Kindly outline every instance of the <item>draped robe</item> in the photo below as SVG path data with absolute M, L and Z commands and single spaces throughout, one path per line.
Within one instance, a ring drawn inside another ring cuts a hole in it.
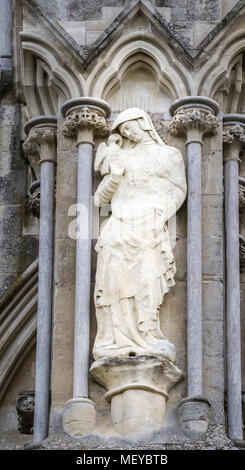
M 163 355 L 171 360 L 175 360 L 175 348 L 162 333 L 160 327 L 159 311 L 164 296 L 174 284 L 174 277 L 176 270 L 175 261 L 171 247 L 167 222 L 176 212 L 184 202 L 186 195 L 186 184 L 184 164 L 181 153 L 176 148 L 152 142 L 138 144 L 134 148 L 123 150 L 119 153 L 125 167 L 124 174 L 115 182 L 110 174 L 105 176 L 99 186 L 95 195 L 97 202 L 104 193 L 111 202 L 112 213 L 102 229 L 95 248 L 98 253 L 95 292 L 94 296 L 98 329 L 93 350 L 95 359 L 133 355 Z

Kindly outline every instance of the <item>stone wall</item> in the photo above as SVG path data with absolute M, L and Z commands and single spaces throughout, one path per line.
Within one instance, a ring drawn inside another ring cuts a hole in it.
M 223 326 L 223 221 L 223 169 L 221 132 L 217 136 L 204 138 L 203 167 L 203 307 L 203 370 L 204 394 L 211 401 L 213 413 L 212 424 L 224 425 L 224 361 Z M 52 393 L 52 413 L 51 422 L 53 427 L 60 423 L 62 409 L 72 396 L 72 386 L 74 322 L 75 267 L 75 241 L 68 236 L 69 225 L 75 221 L 75 215 L 68 217 L 69 209 L 76 201 L 76 154 L 75 139 L 65 139 L 60 132 L 58 142 L 57 180 L 56 247 L 54 334 Z M 177 218 L 175 254 L 177 267 L 176 284 L 165 297 L 160 313 L 162 331 L 176 347 L 177 357 L 176 365 L 186 374 L 187 370 L 186 359 L 186 212 L 186 202 L 178 213 Z M 98 413 L 97 431 L 103 434 L 111 433 L 110 424 L 109 407 L 104 398 L 105 389 L 90 379 L 89 396 L 95 402 Z M 172 391 L 167 405 L 169 412 L 167 416 L 167 424 L 177 426 L 177 406 L 180 400 L 186 396 L 186 381 L 182 381 Z M 161 122 L 162 136 L 167 144 L 179 148 L 186 159 L 186 150 L 183 138 L 173 137 L 167 132 L 169 121 L 154 120 L 157 129 Z M 90 363 L 92 363 L 92 348 L 97 328 L 94 308 L 93 295 L 96 264 L 96 255 L 93 251 L 92 260 L 91 321 L 90 356 Z M 99 182 L 98 175 L 94 174 L 94 192 Z
M 37 238 L 30 236 L 23 236 L 23 231 L 26 214 L 26 198 L 27 194 L 26 165 L 23 159 L 21 148 L 19 124 L 19 107 L 13 94 L 9 93 L 2 98 L 0 108 L 0 151 L 1 155 L 0 180 L 0 256 L 1 260 L 0 277 L 0 298 L 4 295 L 13 284 L 16 279 L 31 263 L 37 256 Z
M 171 102 L 182 96 L 197 94 L 213 97 L 215 88 L 222 108 L 225 84 L 222 80 L 233 57 L 245 47 L 239 35 L 239 51 L 225 49 L 231 34 L 233 39 L 244 27 L 244 12 L 225 25 L 226 30 L 219 29 L 211 42 L 206 45 L 198 65 L 190 61 L 185 63 L 186 51 L 198 52 L 198 45 L 222 20 L 234 8 L 242 3 L 235 0 L 195 1 L 156 0 L 149 2 L 169 25 L 168 31 L 157 22 L 157 18 L 140 12 L 121 23 L 117 33 L 115 18 L 133 3 L 126 0 L 110 1 L 62 1 L 31 0 L 22 2 L 23 30 L 26 35 L 23 41 L 28 44 L 25 53 L 42 60 L 45 66 L 52 64 L 48 73 L 50 83 L 54 80 L 56 89 L 63 86 L 61 69 L 72 85 L 67 91 L 69 99 L 83 94 L 106 99 L 112 106 L 112 119 L 127 106 L 140 106 L 149 111 L 157 129 L 162 128 L 162 135 L 168 144 L 178 147 L 186 160 L 185 138 L 170 136 L 167 130 L 170 118 L 168 110 Z M 0 113 L 0 299 L 6 292 L 10 299 L 16 280 L 38 255 L 37 229 L 30 233 L 30 217 L 26 209 L 28 186 L 27 167 L 22 155 L 23 119 L 35 115 L 38 104 L 31 110 L 32 99 L 27 99 L 28 86 L 36 91 L 32 94 L 37 97 L 37 87 L 40 86 L 39 96 L 46 92 L 37 79 L 34 85 L 28 82 L 28 74 L 23 78 L 21 44 L 12 39 L 15 58 L 15 88 L 1 97 Z M 204 137 L 202 175 L 203 227 L 203 372 L 204 394 L 212 404 L 211 424 L 223 427 L 225 418 L 224 407 L 225 382 L 224 305 L 223 161 L 221 129 L 219 135 Z M 72 398 L 75 282 L 75 240 L 69 236 L 70 223 L 74 223 L 75 215 L 70 209 L 76 202 L 77 151 L 74 139 L 63 138 L 58 108 L 57 184 L 53 342 L 51 426 L 61 425 L 61 415 L 67 400 Z M 166 297 L 161 310 L 161 329 L 177 348 L 177 366 L 187 374 L 186 355 L 186 235 L 186 202 L 177 214 L 177 238 L 174 250 L 177 265 L 176 284 Z M 15 398 L 18 391 L 34 387 L 33 369 L 34 355 L 33 351 L 25 360 L 9 387 L 0 409 L 3 426 L 7 426 L 8 414 L 11 418 L 9 430 L 15 432 Z M 98 412 L 98 429 L 103 436 L 111 434 L 109 408 L 104 398 L 104 389 L 90 379 L 89 388 L 90 397 L 96 404 Z M 167 426 L 177 425 L 177 405 L 186 395 L 186 380 L 175 386 L 168 402 Z M 92 363 L 92 347 L 97 329 L 94 308 L 93 297 L 96 263 L 96 254 L 93 250 L 92 262 L 90 363 Z M 98 56 L 93 55 L 86 71 L 80 54 L 89 49 L 102 33 L 106 41 Z M 245 354 L 244 311 L 245 283 L 243 274 L 241 278 L 241 295 L 242 365 L 244 370 Z M 115 28 L 114 41 L 110 36 L 112 28 L 104 34 L 104 30 L 113 24 Z M 99 182 L 99 176 L 94 173 L 93 186 L 94 193 Z M 19 101 L 28 111 L 20 116 Z M 183 44 L 175 40 L 175 32 L 183 39 Z M 132 56 L 140 68 L 130 66 Z M 40 11 L 30 9 L 36 4 L 40 6 Z M 154 90 L 154 100 L 147 100 Z M 28 68 L 28 60 L 24 62 L 25 72 Z M 243 391 L 245 386 L 245 377 L 243 373 Z M 183 53 L 182 44 L 188 48 Z M 224 44 L 224 53 L 220 50 Z M 80 88 L 75 86 L 80 81 Z
M 57 22 L 82 46 L 90 46 L 106 28 L 110 26 L 118 15 L 131 3 L 130 0 L 102 1 L 86 1 L 74 0 L 69 2 L 65 1 L 57 1 L 53 0 L 47 4 L 46 0 L 36 0 L 44 13 L 52 22 Z M 176 0 L 150 0 L 148 3 L 153 5 L 165 20 L 166 19 L 175 30 L 184 40 L 189 48 L 195 48 L 204 38 L 224 17 L 238 2 L 235 0 L 224 1 L 218 0 L 204 0 L 200 1 L 196 0 L 183 0 L 180 6 L 180 2 Z
M 5 396 L 0 405 L 0 449 L 9 449 L 7 450 L 23 449 L 23 445 L 32 441 L 32 434 L 23 434 L 18 431 L 18 416 L 16 408 L 16 399 L 20 391 L 33 391 L 35 388 L 35 346 L 30 352 L 27 358 L 23 362 L 20 369 L 16 374 L 6 392 Z

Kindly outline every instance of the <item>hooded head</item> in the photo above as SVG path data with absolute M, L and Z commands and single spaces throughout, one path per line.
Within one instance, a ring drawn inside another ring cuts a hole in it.
M 130 108 L 120 113 L 116 119 L 112 127 L 112 132 L 118 130 L 119 126 L 124 123 L 128 121 L 137 120 L 144 131 L 148 131 L 153 140 L 157 143 L 161 145 L 165 145 L 165 144 L 157 133 L 149 116 L 145 111 L 139 108 Z

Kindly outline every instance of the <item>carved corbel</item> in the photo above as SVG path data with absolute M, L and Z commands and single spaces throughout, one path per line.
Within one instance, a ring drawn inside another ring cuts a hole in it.
M 33 434 L 34 411 L 35 405 L 35 391 L 21 391 L 18 395 L 16 401 L 16 408 L 18 416 L 18 432 L 26 434 Z
M 33 180 L 29 188 L 28 205 L 30 211 L 34 216 L 39 218 L 40 206 L 40 164 L 44 161 L 50 161 L 56 164 L 56 158 L 54 148 L 56 146 L 57 136 L 57 132 L 56 128 L 47 126 L 41 127 L 34 127 L 30 129 L 28 136 L 23 143 L 23 149 L 31 169 Z

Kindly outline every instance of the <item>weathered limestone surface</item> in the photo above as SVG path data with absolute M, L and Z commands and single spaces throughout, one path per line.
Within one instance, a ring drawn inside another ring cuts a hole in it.
M 20 148 L 19 119 L 19 107 L 15 104 L 12 96 L 3 99 L 0 108 L 0 152 L 1 156 L 0 163 L 0 255 L 1 259 L 0 274 L 0 298 L 4 295 L 16 279 L 29 265 L 37 257 L 37 239 L 34 237 L 23 237 L 22 232 L 25 214 L 25 204 L 26 188 L 25 184 L 26 170 L 24 162 L 21 156 Z
M 215 423 L 221 424 L 225 420 L 222 413 L 223 409 L 224 380 L 223 373 L 223 291 L 222 216 L 222 187 L 221 180 L 222 170 L 219 166 L 216 178 L 210 179 L 213 167 L 220 158 L 221 143 L 218 136 L 210 138 L 212 145 L 207 138 L 207 151 L 203 156 L 203 217 L 203 231 L 204 249 L 212 253 L 211 258 L 203 257 L 203 315 L 204 319 L 203 328 L 203 373 L 204 393 L 212 404 L 211 417 Z M 74 141 L 61 137 L 59 155 L 59 161 L 63 168 L 58 164 L 58 179 L 67 190 L 61 192 L 58 185 L 57 189 L 58 199 L 64 196 L 64 202 L 57 211 L 57 229 L 56 302 L 54 352 L 53 383 L 53 409 L 62 409 L 66 401 L 70 398 L 72 389 L 71 381 L 73 357 L 73 333 L 72 329 L 74 302 L 74 280 L 75 241 L 68 238 L 67 233 L 67 227 L 74 217 L 68 217 L 67 212 L 70 204 L 74 204 L 76 196 L 75 183 L 76 150 Z M 186 374 L 186 254 L 186 204 L 180 210 L 177 216 L 177 240 L 174 249 L 177 264 L 176 285 L 166 297 L 164 309 L 160 311 L 161 328 L 169 339 L 176 345 L 177 361 L 176 365 Z M 98 419 L 98 429 L 103 433 L 109 431 L 108 405 L 103 398 L 104 394 L 103 388 L 90 379 L 89 396 L 95 402 L 102 413 Z M 185 382 L 181 382 L 173 390 L 169 399 L 166 404 L 167 422 L 176 422 L 177 416 L 173 412 L 169 413 L 186 394 Z M 185 155 L 185 148 L 179 137 L 174 138 L 168 134 L 167 138 L 168 144 L 179 146 Z M 96 323 L 93 312 L 94 308 L 92 301 L 91 334 L 91 346 L 96 333 Z M 70 183 L 73 173 L 74 183 Z M 94 276 L 94 268 L 92 272 L 92 280 Z M 71 152 L 67 151 L 70 145 Z M 68 179 L 68 167 L 70 175 Z
M 54 322 L 52 376 L 52 408 L 62 410 L 66 402 L 72 396 L 73 380 L 73 359 L 74 337 L 74 313 L 75 291 L 75 240 L 71 239 L 68 234 L 68 228 L 74 217 L 69 217 L 69 209 L 71 205 L 76 204 L 77 168 L 77 152 L 75 139 L 68 139 L 64 137 L 61 131 L 62 123 L 58 122 L 57 150 L 57 177 L 56 175 L 57 197 L 56 201 L 55 260 L 56 258 L 54 277 L 55 284 L 54 299 Z
M 26 0 L 20 2 L 14 1 L 14 27 L 12 39 L 13 62 L 15 73 L 15 91 L 1 97 L 0 122 L 0 296 L 11 293 L 17 278 L 37 256 L 37 236 L 22 235 L 28 232 L 37 234 L 37 223 L 32 232 L 27 230 L 32 224 L 24 206 L 29 184 L 29 177 L 22 159 L 19 140 L 23 137 L 23 123 L 28 119 L 52 107 L 58 115 L 63 101 L 79 96 L 93 96 L 107 100 L 113 107 L 112 121 L 120 110 L 135 104 L 150 112 L 154 125 L 158 125 L 167 144 L 179 148 L 186 162 L 185 139 L 181 136 L 171 136 L 168 130 L 170 116 L 168 110 L 170 103 L 181 97 L 199 94 L 215 99 L 220 105 L 222 111 L 244 113 L 244 77 L 239 77 L 243 60 L 244 13 L 243 0 L 182 1 L 164 0 L 142 1 L 137 15 L 127 15 L 134 2 L 119 0 L 86 1 Z M 202 244 L 203 275 L 202 280 L 203 336 L 203 393 L 210 403 L 210 428 L 204 439 L 180 435 L 177 410 L 179 402 L 186 397 L 186 375 L 187 371 L 186 344 L 187 208 L 185 203 L 177 214 L 176 243 L 173 250 L 177 265 L 176 284 L 165 298 L 164 308 L 159 309 L 161 329 L 176 347 L 176 365 L 185 375 L 185 379 L 174 387 L 166 404 L 166 426 L 162 434 L 151 440 L 158 447 L 160 442 L 168 442 L 164 448 L 180 447 L 201 448 L 206 446 L 231 448 L 231 444 L 223 439 L 225 415 L 224 410 L 225 371 L 224 350 L 224 299 L 223 168 L 221 132 L 217 135 L 204 137 L 202 164 Z M 106 438 L 81 439 L 80 444 L 60 434 L 62 412 L 66 402 L 72 397 L 73 377 L 76 242 L 70 235 L 76 228 L 76 214 L 74 208 L 76 202 L 77 158 L 76 140 L 62 136 L 59 120 L 57 180 L 56 240 L 55 259 L 55 299 L 52 374 L 52 398 L 51 429 L 58 432 L 46 446 L 71 448 L 131 446 L 130 442 L 114 440 L 108 404 L 104 398 L 105 388 L 89 378 L 89 398 L 97 405 L 97 432 Z M 20 390 L 34 390 L 34 353 L 30 353 L 11 382 L 1 403 L 1 447 L 13 448 L 31 440 L 29 436 L 16 436 L 17 418 L 15 414 L 15 399 Z M 90 345 L 94 343 L 97 330 L 93 300 L 96 259 L 93 240 L 92 249 Z M 241 272 L 241 329 L 242 369 L 244 372 L 245 342 L 245 274 Z M 93 194 L 101 180 L 97 172 L 93 175 Z M 242 387 L 245 391 L 245 377 L 243 372 Z M 21 103 L 20 121 L 17 100 Z M 174 430 L 171 436 L 169 430 L 172 425 Z M 93 353 L 90 349 L 90 366 Z M 101 140 L 96 141 L 96 149 Z
M 20 391 L 30 390 L 34 390 L 35 380 L 35 347 L 33 347 L 28 356 L 23 362 L 21 367 L 8 388 L 4 398 L 1 402 L 0 409 L 0 449 L 7 449 L 12 450 L 17 449 L 23 449 L 24 444 L 31 442 L 32 436 L 24 434 L 20 434 L 18 431 L 18 417 L 16 409 L 16 399 Z
M 89 45 L 94 42 L 97 38 L 115 19 L 130 3 L 128 0 L 105 1 L 82 1 L 76 0 L 70 3 L 64 0 L 58 2 L 53 0 L 47 4 L 46 0 L 37 0 L 44 13 L 52 21 L 58 21 L 80 45 Z M 223 1 L 217 0 L 197 2 L 196 0 L 185 0 L 181 2 L 181 5 L 175 1 L 156 0 L 148 3 L 154 5 L 156 9 L 175 29 L 191 48 L 196 47 L 204 38 L 224 17 L 236 4 L 236 0 Z M 78 27 L 78 22 L 82 23 L 82 31 Z
M 173 363 L 162 356 L 138 356 L 136 357 L 130 357 L 101 359 L 93 363 L 90 370 L 94 380 L 106 388 L 107 392 L 105 395 L 105 400 L 111 403 L 111 418 L 114 429 L 119 435 L 123 435 L 127 438 L 150 434 L 154 431 L 160 430 L 165 422 L 165 415 L 166 401 L 169 397 L 170 390 L 179 382 L 183 380 L 183 373 Z

